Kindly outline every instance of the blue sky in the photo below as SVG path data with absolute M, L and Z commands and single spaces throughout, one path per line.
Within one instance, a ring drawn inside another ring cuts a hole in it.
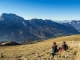
M 13 13 L 23 17 L 26 19 L 30 19 L 34 18 L 45 19 L 60 20 L 80 20 L 80 0 L 0 0 L 0 14 L 5 13 Z

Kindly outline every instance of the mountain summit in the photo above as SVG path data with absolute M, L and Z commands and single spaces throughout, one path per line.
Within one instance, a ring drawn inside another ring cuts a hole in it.
M 4 13 L 2 13 L 1 17 L 0 15 L 0 20 L 9 20 L 7 19 L 16 20 L 23 20 L 25 19 L 21 17 L 16 15 L 17 14 L 8 13 L 10 14 Z

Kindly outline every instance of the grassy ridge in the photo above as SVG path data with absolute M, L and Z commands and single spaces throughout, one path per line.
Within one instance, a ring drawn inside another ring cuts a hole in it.
M 44 41 L 33 44 L 24 45 L 14 46 L 6 46 L 0 47 L 0 55 L 2 55 L 3 55 L 3 57 L 1 56 L 0 59 L 1 60 L 14 60 L 12 59 L 16 60 L 21 59 L 25 60 L 23 59 L 35 60 L 36 59 L 37 60 L 41 58 L 42 60 L 47 59 L 51 59 L 52 58 L 50 52 L 51 54 L 51 49 L 53 42 L 57 42 L 58 46 L 60 47 L 63 41 L 66 41 L 68 45 L 70 48 L 67 52 L 58 52 L 57 54 L 59 54 L 63 60 L 66 59 L 68 60 L 74 58 L 75 60 L 78 59 L 76 60 L 80 59 L 78 54 L 80 53 L 79 51 L 80 43 L 80 35 L 73 35 L 71 36 L 66 36 L 53 39 L 49 39 Z M 70 57 L 66 58 L 63 56 L 67 55 L 65 54 L 69 52 L 70 53 L 71 53 Z M 55 58 L 56 59 L 58 59 L 58 57 L 56 54 Z

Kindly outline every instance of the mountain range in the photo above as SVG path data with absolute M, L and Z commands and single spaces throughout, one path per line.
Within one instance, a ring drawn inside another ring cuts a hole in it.
M 60 36 L 67 35 L 78 34 L 79 32 L 78 33 L 77 29 L 74 28 L 71 24 L 65 23 L 60 24 L 60 23 L 55 22 L 51 20 L 36 19 L 26 20 L 22 17 L 19 16 L 15 14 L 9 13 L 11 14 L 3 13 L 0 17 L 0 42 L 5 41 L 10 41 L 23 42 L 23 41 L 26 42 L 37 40 L 39 40 L 51 38 Z

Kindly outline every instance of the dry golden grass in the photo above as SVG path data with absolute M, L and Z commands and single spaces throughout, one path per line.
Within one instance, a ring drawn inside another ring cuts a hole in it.
M 58 45 L 60 47 L 63 41 L 66 41 L 69 47 L 69 50 L 68 51 L 60 52 L 56 53 L 59 55 L 55 55 L 54 59 L 57 60 L 74 60 L 72 59 L 76 60 L 80 60 L 80 35 L 75 35 L 71 36 L 66 36 L 53 39 L 49 39 L 44 41 L 33 44 L 24 45 L 14 46 L 6 46 L 0 47 L 0 53 L 1 57 L 0 55 L 0 60 L 41 60 L 39 59 L 44 60 L 52 60 L 51 51 L 51 49 L 53 42 L 56 42 Z

